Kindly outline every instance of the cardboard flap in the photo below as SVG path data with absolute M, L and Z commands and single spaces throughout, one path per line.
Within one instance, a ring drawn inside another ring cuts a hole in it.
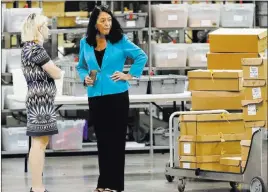
M 196 156 L 196 162 L 199 163 L 209 163 L 220 162 L 220 160 L 221 156 L 219 155 L 215 155 L 213 156 Z
M 241 167 L 245 168 L 247 161 L 242 161 L 241 163 Z
M 235 141 L 239 141 L 243 139 L 244 135 L 245 134 L 224 134 L 220 133 L 217 135 L 210 135 L 196 136 L 196 142 L 218 142 Z
M 266 37 L 267 37 L 267 29 L 266 30 L 265 28 L 263 32 L 259 33 L 258 37 L 260 38 L 258 39 L 262 39 Z
M 251 141 L 252 140 L 241 140 L 240 144 L 241 146 L 250 147 Z
M 197 116 L 195 115 L 180 115 L 179 118 L 179 122 L 196 122 L 197 120 Z
M 244 80 L 243 85 L 245 87 L 262 87 L 266 85 L 266 80 Z
M 179 137 L 179 141 L 188 142 L 195 142 L 196 140 L 196 136 L 187 135 L 183 135 Z
M 243 120 L 243 114 L 241 113 L 224 113 L 220 114 L 210 114 L 198 115 L 197 117 L 197 121 L 200 122 L 217 121 L 225 121 L 227 122 L 232 121 L 236 121 Z
M 236 157 L 224 157 L 220 159 L 220 164 L 224 165 L 233 166 L 239 166 L 241 165 L 242 157 L 240 156 Z
M 242 61 L 242 65 L 245 66 L 260 66 L 262 65 L 264 61 L 263 62 L 263 58 L 243 58 Z
M 256 99 L 254 100 L 242 100 L 242 105 L 243 107 L 248 105 L 255 104 L 259 104 L 263 102 L 263 99 Z
M 266 128 L 266 121 L 256 121 L 252 122 L 245 122 L 245 128 L 257 128 L 258 127 L 262 128 Z
M 196 157 L 194 156 L 180 156 L 179 159 L 181 162 L 189 162 L 196 163 Z
M 188 78 L 208 78 L 212 79 L 213 78 L 220 78 L 227 79 L 238 78 L 243 77 L 243 71 L 241 70 L 195 70 L 188 72 Z

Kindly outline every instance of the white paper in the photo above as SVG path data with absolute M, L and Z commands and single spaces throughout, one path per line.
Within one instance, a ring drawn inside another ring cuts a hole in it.
M 176 15 L 168 15 L 168 20 L 172 21 L 177 20 L 178 20 L 178 16 Z
M 257 127 L 256 128 L 252 128 L 252 135 L 261 128 Z
M 184 146 L 184 153 L 186 154 L 190 154 L 191 152 L 191 144 L 189 143 L 185 143 Z
M 201 27 L 207 27 L 212 26 L 212 21 L 210 20 L 201 20 Z
M 261 94 L 261 88 L 259 87 L 255 88 L 252 88 L 252 95 L 253 99 L 260 99 L 262 97 Z
M 25 140 L 18 140 L 17 144 L 19 148 L 20 147 L 27 147 L 27 142 L 29 141 Z
M 177 59 L 178 57 L 177 53 L 169 53 L 168 55 L 168 59 Z
M 190 163 L 183 163 L 183 168 L 188 169 L 190 169 Z
M 126 24 L 127 27 L 135 27 L 136 25 L 136 21 L 127 21 Z
M 256 105 L 254 104 L 250 104 L 252 105 L 248 105 L 248 115 L 252 115 L 250 116 L 256 115 L 257 110 L 256 109 Z
M 258 78 L 258 67 L 250 67 L 250 78 Z
M 238 15 L 234 15 L 234 21 L 239 21 L 239 22 L 243 21 L 243 16 Z

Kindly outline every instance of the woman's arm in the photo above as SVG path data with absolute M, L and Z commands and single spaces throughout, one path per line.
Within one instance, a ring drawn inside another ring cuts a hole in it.
M 85 60 L 84 53 L 84 48 L 85 40 L 84 38 L 80 40 L 80 44 L 79 59 L 78 65 L 76 67 L 76 71 L 77 69 L 80 78 L 82 82 L 85 82 L 86 77 L 89 76 L 88 71 L 89 71 L 88 66 Z
M 131 58 L 134 60 L 134 64 L 131 67 L 129 73 L 132 77 L 137 77 L 138 79 L 141 75 L 146 64 L 148 60 L 148 57 L 143 50 L 128 39 L 126 35 L 124 35 L 123 38 L 123 47 L 125 55 L 126 56 Z

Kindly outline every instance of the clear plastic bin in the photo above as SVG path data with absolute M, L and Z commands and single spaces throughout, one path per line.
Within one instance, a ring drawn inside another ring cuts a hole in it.
M 161 127 L 157 128 L 154 132 L 154 145 L 157 146 L 169 146 L 169 130 Z
M 263 1 L 258 1 L 257 3 L 256 1 L 258 11 L 257 14 L 266 15 L 268 14 L 268 2 L 266 1 L 267 2 Z
M 142 76 L 138 79 L 133 79 L 129 80 L 130 87 L 129 90 L 129 94 L 132 95 L 137 95 L 146 94 L 147 92 L 148 83 L 149 79 L 149 76 Z
M 186 67 L 187 55 L 187 49 L 188 45 L 187 44 L 183 44 L 163 43 L 161 44 L 152 44 L 153 65 L 154 67 L 167 68 L 173 68 L 179 67 L 177 68 Z
M 185 89 L 185 82 L 187 78 L 186 76 L 176 75 L 158 75 L 150 77 L 151 79 L 152 90 L 152 94 L 167 94 L 180 93 L 184 93 Z
M 188 13 L 188 4 L 161 4 L 157 5 L 152 5 L 152 13 L 154 26 L 158 28 L 172 28 L 179 27 L 184 28 L 182 27 L 187 27 Z
M 7 97 L 8 95 L 12 95 L 13 93 L 13 85 L 3 85 L 1 86 L 2 90 L 2 94 L 1 92 L 2 100 L 2 109 L 9 109 L 8 101 Z
M 65 120 L 63 121 L 59 121 L 58 120 L 57 125 L 59 132 L 58 134 L 52 136 L 50 140 L 49 147 L 50 149 L 55 150 L 81 150 L 82 148 L 83 134 L 83 129 L 85 124 L 85 120 L 75 120 L 77 121 L 71 120 Z
M 268 22 L 267 18 L 268 20 L 268 15 L 259 15 L 257 16 L 258 18 L 259 27 L 268 27 Z
M 6 63 L 7 67 L 7 71 L 10 73 L 11 73 L 13 69 L 21 69 L 21 50 L 23 49 L 8 49 L 6 54 L 7 59 Z
M 188 48 L 188 66 L 191 67 L 207 67 L 207 56 L 206 56 L 209 51 L 209 44 L 205 43 L 192 43 L 194 44 L 190 44 Z
M 72 80 L 68 79 L 64 79 L 63 84 L 63 95 L 76 96 L 86 96 L 87 94 L 87 88 L 88 87 L 84 86 L 83 82 L 79 81 Z
M 6 9 L 5 20 L 5 28 L 7 32 L 20 32 L 22 27 L 23 21 L 30 15 L 28 14 L 35 13 L 40 14 L 42 13 L 42 9 L 38 8 L 12 8 L 10 9 Z
M 189 18 L 188 22 L 189 27 L 219 27 L 220 21 L 220 17 L 221 5 L 219 4 L 193 4 L 189 6 Z
M 1 71 L 2 73 L 6 73 L 7 58 L 7 50 L 6 49 L 2 49 L 2 55 L 1 62 L 2 60 L 1 67 Z
M 12 127 L 8 128 L 2 128 L 2 146 L 4 151 L 27 151 L 29 146 L 29 138 L 30 137 L 26 136 L 26 127 Z
M 224 27 L 253 27 L 253 20 L 254 16 L 255 6 L 254 4 L 226 4 L 222 6 L 221 13 L 221 26 Z
M 146 19 L 148 14 L 146 13 L 115 13 L 114 16 L 116 17 L 122 28 L 143 28 L 145 27 Z

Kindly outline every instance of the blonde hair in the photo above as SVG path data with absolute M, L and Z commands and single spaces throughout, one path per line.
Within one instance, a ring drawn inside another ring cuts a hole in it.
M 22 27 L 21 35 L 21 39 L 23 42 L 30 41 L 44 41 L 44 37 L 43 36 L 39 31 L 39 27 L 40 27 L 48 22 L 48 18 L 45 16 L 40 14 L 32 13 L 24 20 Z

